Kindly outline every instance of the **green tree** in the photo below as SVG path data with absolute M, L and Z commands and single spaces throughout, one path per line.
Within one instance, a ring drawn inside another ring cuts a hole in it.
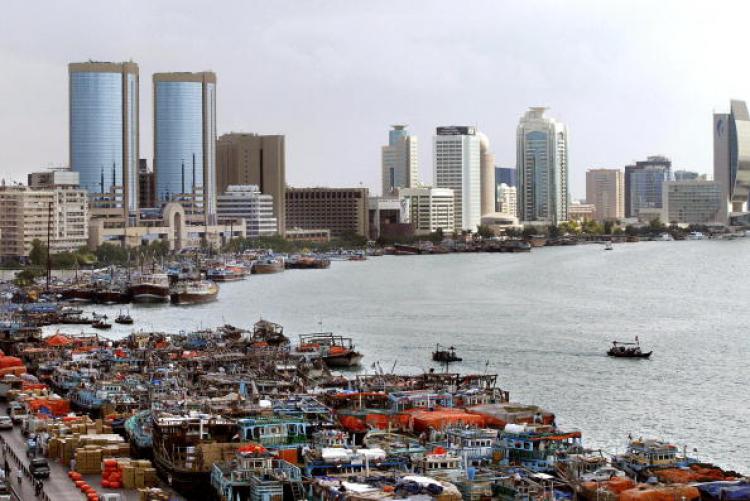
M 34 239 L 32 242 L 32 247 L 29 256 L 29 260 L 32 265 L 41 266 L 46 266 L 47 254 L 47 246 L 38 239 Z
M 95 253 L 98 263 L 105 265 L 126 265 L 128 258 L 128 251 L 123 247 L 104 242 L 95 251 Z
M 604 222 L 603 229 L 603 233 L 607 235 L 608 235 L 612 234 L 613 226 L 613 222 L 610 220 L 608 220 Z
M 488 239 L 493 237 L 494 235 L 491 229 L 488 225 L 484 225 L 480 224 L 481 225 L 477 225 L 477 235 L 478 235 L 484 239 Z
M 665 226 L 661 221 L 659 217 L 658 216 L 649 221 L 649 231 L 653 233 L 656 232 L 660 232 L 664 231 L 666 227 Z
M 548 225 L 547 230 L 547 235 L 551 238 L 557 238 L 560 236 L 561 232 L 559 227 L 555 225 Z

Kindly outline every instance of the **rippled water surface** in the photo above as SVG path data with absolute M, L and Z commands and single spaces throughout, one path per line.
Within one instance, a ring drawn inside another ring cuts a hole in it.
M 458 370 L 498 373 L 500 385 L 517 401 L 540 404 L 557 413 L 560 426 L 583 430 L 585 444 L 610 451 L 623 450 L 627 435 L 663 438 L 698 451 L 698 457 L 750 473 L 750 394 L 749 380 L 750 326 L 750 239 L 733 241 L 708 241 L 620 244 L 610 253 L 595 245 L 536 249 L 528 254 L 467 254 L 372 258 L 365 262 L 334 262 L 329 270 L 295 270 L 276 275 L 253 276 L 246 281 L 222 285 L 219 302 L 191 307 L 131 306 L 137 329 L 182 330 L 228 323 L 248 327 L 261 316 L 283 324 L 289 336 L 323 329 L 352 337 L 365 355 L 364 368 L 379 360 L 384 369 L 415 373 L 431 366 L 430 353 L 436 342 L 454 345 L 465 361 L 454 366 Z M 616 360 L 604 355 L 611 340 L 630 340 L 637 334 L 645 348 L 655 350 L 651 360 Z M 131 330 L 116 326 L 109 335 L 116 337 Z M 119 307 L 86 307 L 115 314 Z

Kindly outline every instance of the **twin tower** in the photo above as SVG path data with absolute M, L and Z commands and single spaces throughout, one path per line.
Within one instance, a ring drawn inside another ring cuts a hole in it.
M 123 211 L 131 218 L 135 217 L 139 208 L 138 193 L 139 125 L 139 70 L 136 63 L 90 62 L 69 64 L 69 166 L 79 174 L 81 187 L 87 189 L 91 197 Z M 153 75 L 153 161 L 157 204 L 170 201 L 178 201 L 205 215 L 207 225 L 216 223 L 216 76 L 213 72 L 181 73 L 158 73 Z

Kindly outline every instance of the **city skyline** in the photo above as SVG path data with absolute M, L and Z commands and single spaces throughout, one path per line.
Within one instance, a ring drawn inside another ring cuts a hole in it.
M 556 5 L 546 2 L 509 8 L 483 2 L 452 35 L 432 27 L 452 19 L 449 4 L 416 2 L 402 8 L 398 16 L 387 9 L 356 8 L 337 1 L 311 6 L 280 2 L 271 6 L 231 4 L 199 18 L 188 15 L 190 6 L 136 4 L 122 3 L 101 7 L 76 2 L 42 19 L 31 6 L 14 6 L 7 15 L 0 50 L 13 79 L 0 84 L 5 99 L 0 129 L 2 178 L 20 180 L 30 171 L 67 162 L 66 64 L 87 59 L 137 62 L 142 78 L 140 87 L 141 157 L 149 158 L 153 148 L 149 113 L 153 102 L 146 82 L 153 73 L 207 68 L 216 72 L 222 91 L 217 103 L 217 132 L 241 131 L 288 136 L 289 185 L 365 186 L 378 193 L 380 184 L 379 154 L 383 131 L 392 123 L 408 123 L 413 135 L 429 138 L 435 126 L 445 123 L 464 123 L 476 126 L 488 135 L 499 165 L 513 165 L 515 120 L 528 106 L 548 105 L 571 130 L 570 164 L 571 198 L 583 198 L 587 168 L 621 168 L 639 158 L 661 153 L 672 158 L 676 168 L 712 173 L 710 123 L 713 110 L 724 110 L 729 98 L 746 99 L 743 68 L 737 68 L 737 78 L 705 80 L 736 55 L 731 26 L 746 7 L 736 3 L 738 15 L 717 26 L 701 22 L 718 8 L 674 8 L 675 3 L 606 5 L 583 2 Z M 561 37 L 566 42 L 561 53 L 544 46 L 512 21 L 533 19 L 548 32 L 546 38 Z M 424 142 L 419 153 L 423 181 L 430 185 L 432 157 Z M 616 119 L 621 135 L 607 137 L 601 133 L 601 122 Z M 219 39 L 206 36 L 214 30 L 196 30 L 204 21 L 208 27 L 226 24 Z M 121 16 L 141 14 L 144 23 L 126 26 L 120 23 Z M 446 74 L 440 65 L 443 55 L 455 62 L 457 71 Z M 467 92 L 463 99 L 445 101 L 444 97 L 461 89 Z M 395 49 L 408 51 L 410 57 L 392 58 Z M 667 13 L 674 22 L 667 28 L 660 21 Z M 249 29 L 258 34 L 249 40 L 239 35 Z M 713 50 L 720 32 L 722 52 Z M 154 24 L 170 15 L 169 26 Z M 17 129 L 37 132 L 17 135 Z M 421 16 L 432 22 L 414 23 Z

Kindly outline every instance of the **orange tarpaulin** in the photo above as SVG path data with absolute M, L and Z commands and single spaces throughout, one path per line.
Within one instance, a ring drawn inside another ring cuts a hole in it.
M 255 443 L 248 443 L 241 446 L 237 449 L 238 452 L 245 453 L 262 454 L 267 452 L 267 449 L 263 446 L 259 444 Z
M 70 412 L 70 403 L 68 400 L 60 399 L 37 398 L 29 400 L 27 403 L 29 410 L 33 412 L 40 412 L 45 413 L 46 410 L 53 415 L 58 416 L 64 416 Z
M 24 365 L 22 360 L 20 358 L 8 356 L 0 356 L 0 368 L 19 367 Z
M 619 500 L 622 501 L 672 501 L 676 500 L 692 501 L 700 498 L 700 493 L 697 488 L 690 486 L 683 485 L 677 486 L 650 488 L 652 487 L 641 485 L 635 488 L 623 491 L 620 495 Z
M 74 343 L 69 337 L 61 334 L 56 334 L 46 339 L 45 342 L 48 346 L 58 347 L 59 346 L 68 346 Z
M 734 477 L 725 474 L 720 468 L 714 467 L 709 467 L 697 465 L 691 465 L 689 469 L 671 468 L 658 469 L 653 471 L 654 475 L 661 481 L 667 483 L 681 483 L 702 482 L 721 481 L 734 479 Z
M 439 408 L 433 411 L 421 409 L 409 409 L 399 416 L 399 421 L 404 428 L 411 428 L 416 432 L 421 432 L 431 428 L 437 430 L 441 430 L 447 426 L 458 425 L 468 425 L 482 427 L 486 427 L 486 421 L 483 416 L 475 414 L 471 414 L 462 410 L 450 408 Z

